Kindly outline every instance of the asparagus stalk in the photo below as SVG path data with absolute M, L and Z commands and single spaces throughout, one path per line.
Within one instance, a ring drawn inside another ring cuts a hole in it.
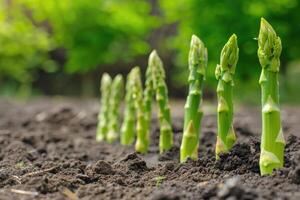
M 109 115 L 109 130 L 107 134 L 107 141 L 110 143 L 112 143 L 118 139 L 119 135 L 119 113 L 120 105 L 123 95 L 124 82 L 123 79 L 122 75 L 118 74 L 114 79 L 112 83 L 111 90 L 111 94 L 109 100 L 109 110 L 110 108 Z
M 184 130 L 180 152 L 180 163 L 185 162 L 189 157 L 195 161 L 198 157 L 198 147 L 200 126 L 203 113 L 200 106 L 202 99 L 202 90 L 203 84 L 205 77 L 205 69 L 207 66 L 207 50 L 203 43 L 197 36 L 193 35 L 191 41 L 190 49 L 189 54 L 189 71 L 190 71 L 188 80 L 189 84 L 189 93 L 186 102 L 185 107 L 184 126 Z
M 109 105 L 111 89 L 111 83 L 112 81 L 110 76 L 106 73 L 102 74 L 101 83 L 100 89 L 101 95 L 100 109 L 98 117 L 98 124 L 97 128 L 96 141 L 102 141 L 106 139 L 107 132 L 108 132 L 109 112 Z
M 216 152 L 216 159 L 218 159 L 220 154 L 228 152 L 232 147 L 236 141 L 236 137 L 233 126 L 233 90 L 234 82 L 233 78 L 238 60 L 239 52 L 237 41 L 237 35 L 233 34 L 223 48 L 221 53 L 220 64 L 216 68 L 215 74 L 218 81 L 217 91 L 218 101 L 218 133 L 215 154 Z
M 122 135 L 124 135 L 121 139 L 121 143 L 125 145 L 129 145 L 133 142 L 134 138 L 133 124 L 135 119 L 134 114 L 135 110 L 132 95 L 132 75 L 134 70 L 132 70 L 128 77 L 126 88 L 126 102 L 127 106 L 125 112 L 124 126 L 123 130 L 124 130 Z M 146 77 L 144 95 L 143 97 L 145 113 L 145 129 L 149 131 L 150 133 L 150 126 L 152 114 L 152 101 L 154 92 L 153 89 L 152 66 L 150 63 L 150 59 L 149 62 L 146 72 Z
M 170 108 L 169 104 L 167 87 L 165 81 L 165 72 L 163 66 L 163 64 L 156 51 L 155 50 L 150 54 L 149 61 L 149 66 L 151 66 L 153 73 L 153 86 L 156 93 L 156 100 L 158 104 L 159 110 L 158 116 L 160 124 L 160 136 L 159 145 L 160 153 L 163 153 L 165 151 L 170 149 L 173 145 L 173 134 L 171 122 Z
M 145 87 L 144 94 L 143 99 L 144 97 L 145 118 L 145 129 L 150 132 L 151 126 L 150 128 L 151 123 L 152 113 L 152 104 L 154 92 L 153 83 L 153 67 L 152 63 L 151 54 L 148 61 L 148 65 L 146 70 L 146 74 Z
M 280 38 L 276 34 L 273 28 L 264 18 L 261 19 L 260 30 L 258 40 L 258 55 L 262 70 L 260 77 L 259 84 L 261 85 L 262 99 L 262 131 L 261 148 L 260 163 L 259 161 L 261 175 L 271 174 L 273 170 L 282 167 L 284 162 L 284 152 L 285 142 L 281 124 L 279 102 L 279 83 L 278 78 L 280 63 L 280 58 L 282 47 Z
M 128 75 L 127 77 L 126 86 L 125 106 L 124 119 L 121 129 L 121 144 L 124 145 L 130 146 L 134 141 L 135 137 L 135 108 L 133 100 L 132 80 L 132 70 Z
M 145 107 L 143 97 L 143 91 L 141 77 L 141 73 L 139 67 L 134 67 L 131 72 L 132 74 L 132 84 L 133 96 L 134 104 L 136 111 L 137 124 L 136 127 L 137 134 L 137 138 L 135 146 L 136 151 L 140 153 L 147 153 L 149 144 L 149 129 L 147 129 L 146 118 L 145 111 Z

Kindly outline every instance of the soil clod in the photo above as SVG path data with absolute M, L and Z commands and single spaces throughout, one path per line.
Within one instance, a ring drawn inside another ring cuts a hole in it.
M 121 160 L 124 162 L 126 162 L 127 170 L 127 171 L 131 171 L 140 172 L 147 171 L 148 169 L 148 168 L 145 161 L 136 154 L 138 153 L 130 153 L 132 154 L 128 154 L 124 159 Z
M 111 165 L 106 162 L 102 160 L 97 161 L 94 165 L 88 166 L 86 170 L 88 175 L 91 176 L 99 175 L 100 174 L 105 175 L 109 175 L 114 174 L 114 171 Z

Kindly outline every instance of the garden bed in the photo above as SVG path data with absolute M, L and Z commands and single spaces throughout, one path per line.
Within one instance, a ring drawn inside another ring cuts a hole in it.
M 172 150 L 162 155 L 158 154 L 158 124 L 155 118 L 152 123 L 151 144 L 149 153 L 145 156 L 134 153 L 134 149 L 125 147 L 118 144 L 96 143 L 95 137 L 98 107 L 97 101 L 81 101 L 65 100 L 61 101 L 45 100 L 37 100 L 24 104 L 0 100 L 0 199 L 89 199 L 225 199 L 232 197 L 236 199 L 300 199 L 300 145 L 300 122 L 300 108 L 294 107 L 283 107 L 282 118 L 287 143 L 285 157 L 285 167 L 277 171 L 271 176 L 260 177 L 258 164 L 260 140 L 260 108 L 244 108 L 237 110 L 235 118 L 235 126 L 238 138 L 238 142 L 229 155 L 222 155 L 219 161 L 215 162 L 214 148 L 216 132 L 216 114 L 206 114 L 202 122 L 202 130 L 198 161 L 189 161 L 185 164 L 179 164 L 179 149 L 182 133 L 183 103 L 177 103 L 172 106 L 174 135 L 175 141 Z

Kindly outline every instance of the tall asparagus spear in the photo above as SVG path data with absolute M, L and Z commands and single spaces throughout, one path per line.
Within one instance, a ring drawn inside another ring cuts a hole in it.
M 189 84 L 189 93 L 186 102 L 185 107 L 184 126 L 184 130 L 180 152 L 180 162 L 185 162 L 188 157 L 195 160 L 198 158 L 198 146 L 200 126 L 203 113 L 200 107 L 202 99 L 202 90 L 203 84 L 205 77 L 205 70 L 207 66 L 207 50 L 203 43 L 197 36 L 193 35 L 191 41 L 190 49 L 189 54 L 189 70 L 190 72 L 188 80 Z
M 154 89 L 156 93 L 156 101 L 158 102 L 159 110 L 159 114 L 158 114 L 160 125 L 160 138 L 159 145 L 160 153 L 162 153 L 167 150 L 168 150 L 172 147 L 173 143 L 173 134 L 171 122 L 170 108 L 169 104 L 167 87 L 165 81 L 165 72 L 163 68 L 163 64 L 156 51 L 155 50 L 150 54 L 149 61 L 149 66 L 151 66 L 153 73 L 153 83 Z
M 133 100 L 132 78 L 132 70 L 128 75 L 127 77 L 126 86 L 125 106 L 124 119 L 121 129 L 121 144 L 124 145 L 130 146 L 134 141 L 135 137 L 135 108 Z
M 217 65 L 215 73 L 216 77 L 218 80 L 217 92 L 218 98 L 218 133 L 216 147 L 216 159 L 218 159 L 220 154 L 228 152 L 232 147 L 236 140 L 236 138 L 233 126 L 233 98 L 232 100 L 234 82 L 233 78 L 238 60 L 239 52 L 237 41 L 237 35 L 233 34 L 223 48 L 221 53 L 220 64 L 221 65 Z
M 111 143 L 117 140 L 119 136 L 120 129 L 119 128 L 119 113 L 120 105 L 123 95 L 124 82 L 123 79 L 122 75 L 118 74 L 114 79 L 112 83 L 111 89 L 111 93 L 109 101 L 109 111 L 110 109 L 109 116 L 109 130 L 107 134 L 107 140 L 110 144 Z
M 102 74 L 100 90 L 101 94 L 100 111 L 98 117 L 98 124 L 97 128 L 96 141 L 102 141 L 106 139 L 107 131 L 108 133 L 109 114 L 109 105 L 111 89 L 111 83 L 112 81 L 110 76 L 106 73 Z
M 273 28 L 266 20 L 262 18 L 261 20 L 260 29 L 258 40 L 258 55 L 262 70 L 259 82 L 261 86 L 262 98 L 262 135 L 261 144 L 260 167 L 260 171 L 262 175 L 271 174 L 274 169 L 278 168 L 283 167 L 284 159 L 284 152 L 285 142 L 281 124 L 279 102 L 279 83 L 278 78 L 280 63 L 280 58 L 282 47 L 280 38 L 276 34 Z
M 147 128 L 146 122 L 145 107 L 143 97 L 143 91 L 141 77 L 141 73 L 139 67 L 136 67 L 132 69 L 132 82 L 133 97 L 136 113 L 137 123 L 136 127 L 137 133 L 137 138 L 135 146 L 136 151 L 140 153 L 147 153 L 149 145 L 149 131 Z

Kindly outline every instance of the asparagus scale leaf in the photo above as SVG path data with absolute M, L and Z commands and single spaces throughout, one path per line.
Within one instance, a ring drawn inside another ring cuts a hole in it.
M 115 141 L 119 138 L 119 131 L 120 133 L 119 126 L 119 114 L 120 104 L 122 100 L 123 95 L 124 81 L 122 75 L 118 74 L 114 79 L 112 83 L 111 90 L 111 94 L 109 100 L 109 110 L 110 108 L 109 115 L 109 130 L 107 134 L 107 140 L 109 143 L 113 143 Z
M 121 144 L 124 145 L 129 146 L 134 142 L 135 136 L 135 108 L 133 98 L 133 93 L 132 84 L 133 80 L 132 75 L 132 70 L 128 75 L 127 77 L 126 84 L 125 106 L 124 116 L 124 120 L 122 124 L 121 131 Z
M 98 124 L 97 128 L 96 141 L 101 141 L 105 140 L 108 132 L 109 116 L 109 105 L 111 90 L 111 85 L 112 81 L 110 75 L 106 73 L 105 72 L 102 76 L 100 86 L 101 98 L 99 115 L 98 116 Z
M 261 19 L 260 30 L 258 40 L 258 56 L 262 69 L 259 84 L 261 85 L 262 101 L 262 132 L 260 161 L 259 162 L 261 175 L 272 174 L 273 170 L 279 168 L 283 167 L 284 159 L 284 155 L 285 139 L 282 130 L 280 113 L 279 102 L 279 82 L 278 77 L 280 65 L 280 57 L 282 48 L 281 41 L 272 27 L 264 18 Z
M 160 134 L 159 145 L 160 153 L 163 153 L 165 151 L 170 149 L 173 145 L 173 133 L 171 121 L 170 106 L 169 107 L 168 90 L 165 81 L 166 75 L 165 77 L 165 73 L 162 62 L 156 51 L 154 49 L 150 55 L 149 60 L 149 64 L 151 71 L 152 69 L 153 81 L 153 85 L 156 95 L 156 100 L 158 104 L 159 111 L 158 115 L 160 126 Z
M 236 137 L 233 126 L 233 90 L 234 82 L 233 78 L 238 60 L 239 52 L 237 41 L 237 35 L 233 34 L 223 48 L 221 54 L 220 60 L 220 64 L 216 68 L 215 74 L 218 81 L 217 91 L 218 101 L 218 131 L 216 147 L 215 151 L 216 155 L 216 159 L 219 159 L 220 154 L 228 152 L 232 147 L 236 141 Z
M 205 46 L 201 40 L 197 36 L 193 35 L 191 41 L 190 49 L 189 54 L 189 71 L 190 71 L 188 79 L 189 85 L 189 91 L 186 102 L 185 106 L 184 125 L 184 131 L 181 145 L 180 150 L 180 162 L 185 162 L 189 158 L 196 160 L 198 157 L 198 151 L 200 130 L 200 126 L 203 113 L 201 109 L 202 95 L 202 90 L 203 84 L 205 77 L 205 70 L 207 66 L 207 50 Z

